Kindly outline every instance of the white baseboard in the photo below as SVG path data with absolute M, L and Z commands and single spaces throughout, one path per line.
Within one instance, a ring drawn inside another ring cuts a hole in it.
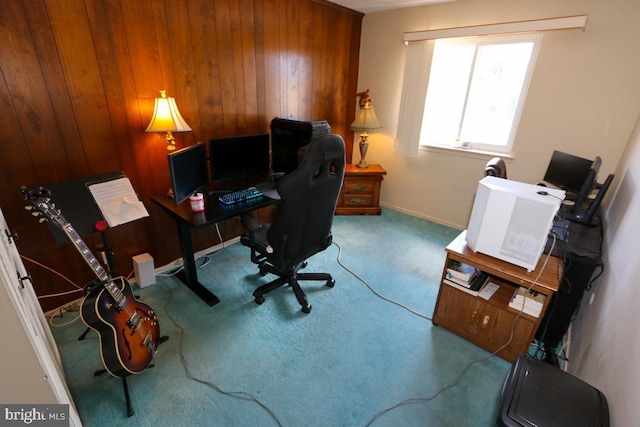
M 240 240 L 240 236 L 234 238 L 213 246 L 197 252 L 194 254 L 194 258 L 197 259 L 222 249 L 232 244 L 238 243 Z M 160 267 L 155 268 L 155 274 L 161 274 L 166 272 L 183 266 L 183 258 L 179 258 L 171 262 Z
M 381 202 L 380 205 L 387 208 L 406 214 L 412 216 L 423 219 L 442 225 L 461 230 L 465 229 L 466 227 L 459 224 L 455 224 L 450 222 L 444 221 L 441 219 L 425 215 L 418 212 L 406 209 L 386 203 Z

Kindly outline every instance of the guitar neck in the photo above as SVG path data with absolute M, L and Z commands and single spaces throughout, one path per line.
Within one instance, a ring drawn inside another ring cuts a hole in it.
M 66 223 L 62 227 L 63 230 L 95 274 L 114 299 L 117 305 L 121 308 L 122 304 L 126 302 L 126 297 L 105 270 L 87 246 L 78 233 L 70 223 Z

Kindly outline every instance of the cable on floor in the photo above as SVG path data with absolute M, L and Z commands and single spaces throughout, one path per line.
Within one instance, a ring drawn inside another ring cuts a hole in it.
M 51 327 L 63 327 L 71 324 L 75 322 L 81 318 L 79 312 L 75 317 L 68 321 L 63 323 L 55 323 L 54 320 L 57 317 L 63 317 L 65 312 L 70 313 L 77 311 L 75 310 L 70 310 L 64 307 L 61 307 L 58 309 L 59 313 L 57 314 L 53 314 L 48 317 L 46 315 L 45 317 Z
M 399 407 L 406 405 L 431 401 L 445 391 L 454 387 L 459 383 L 467 371 L 473 366 L 491 358 L 508 346 L 513 340 L 515 333 L 515 324 L 522 314 L 524 309 L 524 302 L 523 305 L 511 323 L 510 336 L 506 343 L 487 356 L 468 363 L 461 372 L 453 383 L 443 387 L 429 397 L 415 397 L 406 399 L 388 408 L 382 410 L 378 412 L 369 420 L 365 426 L 368 427 L 379 418 Z M 417 312 L 410 308 L 398 302 L 385 297 L 380 294 L 364 279 L 343 264 L 340 258 L 342 250 L 341 246 L 334 241 L 333 243 L 338 247 L 337 261 L 340 266 L 368 287 L 375 295 L 384 300 L 400 307 L 420 317 L 429 320 L 433 320 L 429 317 Z M 540 278 L 542 273 L 546 267 L 557 240 L 554 234 L 552 245 L 537 276 L 526 290 L 530 291 Z
M 179 323 L 170 315 L 168 307 L 169 301 L 164 306 L 164 310 L 167 318 L 181 331 L 178 346 L 179 355 L 187 378 L 191 380 L 209 387 L 218 393 L 243 400 L 253 401 L 266 411 L 272 419 L 276 422 L 279 427 L 282 427 L 282 423 L 271 409 L 250 393 L 242 391 L 227 391 L 222 389 L 215 383 L 198 378 L 192 374 L 187 360 L 183 352 L 185 331 Z
M 337 261 L 340 266 L 346 271 L 352 275 L 366 286 L 370 291 L 383 300 L 400 307 L 417 316 L 427 320 L 432 320 L 432 318 L 417 311 L 401 303 L 391 299 L 382 295 L 378 292 L 363 278 L 349 268 L 341 261 L 340 257 L 342 250 L 341 246 L 337 242 L 333 241 L 333 244 L 338 247 Z
M 473 366 L 491 358 L 502 349 L 498 349 L 493 353 L 487 356 L 468 363 L 453 383 L 443 387 L 429 397 L 415 397 L 404 400 L 390 407 L 380 411 L 373 416 L 365 425 L 365 427 L 369 426 L 379 418 L 397 408 L 405 405 L 417 403 L 428 402 L 436 398 L 443 392 L 456 386 L 468 370 Z

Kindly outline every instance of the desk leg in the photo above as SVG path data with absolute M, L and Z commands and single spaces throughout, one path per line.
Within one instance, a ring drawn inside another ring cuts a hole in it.
M 198 282 L 197 274 L 191 236 L 191 227 L 187 224 L 177 220 L 179 237 L 183 258 L 184 268 L 177 275 L 186 285 L 190 289 L 210 306 L 216 305 L 220 301 L 219 298 Z

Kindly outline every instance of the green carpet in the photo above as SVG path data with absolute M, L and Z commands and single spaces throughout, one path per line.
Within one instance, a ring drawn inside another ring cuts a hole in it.
M 86 426 L 375 426 L 494 426 L 501 387 L 511 364 L 495 356 L 466 367 L 490 354 L 440 327 L 435 327 L 427 318 L 432 315 L 445 256 L 444 248 L 460 231 L 383 208 L 382 216 L 335 217 L 333 232 L 335 245 L 310 259 L 306 271 L 332 272 L 337 284 L 330 290 L 321 282 L 302 283 L 313 309 L 309 315 L 303 314 L 291 290 L 285 287 L 268 294 L 263 305 L 256 305 L 251 294 L 255 288 L 273 278 L 257 275 L 257 267 L 249 261 L 249 250 L 237 243 L 208 256 L 209 262 L 198 270 L 199 280 L 222 300 L 215 307 L 209 307 L 174 277 L 158 277 L 155 285 L 133 291 L 159 314 L 162 334 L 170 337 L 160 348 L 152 369 L 127 379 L 135 415 L 127 419 L 121 380 L 108 375 L 94 376 L 94 371 L 101 368 L 98 337 L 92 331 L 83 342 L 76 340 L 85 328 L 79 320 L 53 330 L 61 355 L 69 386 L 81 418 Z M 53 322 L 66 323 L 78 313 L 68 313 Z M 357 278 L 367 281 L 375 293 Z

